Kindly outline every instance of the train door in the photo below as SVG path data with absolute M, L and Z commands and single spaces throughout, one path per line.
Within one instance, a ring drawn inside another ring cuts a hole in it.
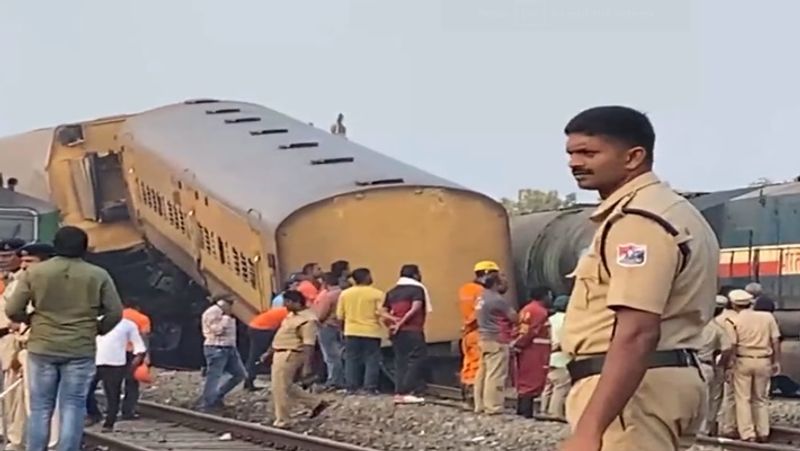
M 131 220 L 128 208 L 128 193 L 123 175 L 120 154 L 115 152 L 108 152 L 104 153 L 88 153 L 81 159 L 70 161 L 70 170 L 83 218 L 102 223 L 111 223 Z

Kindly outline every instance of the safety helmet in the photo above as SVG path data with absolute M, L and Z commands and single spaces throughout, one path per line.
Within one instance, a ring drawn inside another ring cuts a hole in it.
M 474 268 L 474 272 L 485 271 L 500 271 L 500 267 L 496 263 L 492 261 L 487 260 L 485 261 L 481 261 L 475 264 Z

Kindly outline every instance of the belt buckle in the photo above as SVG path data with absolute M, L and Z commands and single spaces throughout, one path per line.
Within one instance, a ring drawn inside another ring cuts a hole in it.
M 691 366 L 696 366 L 694 367 L 700 368 L 700 365 L 696 358 L 696 355 L 692 353 L 688 350 L 684 348 L 680 350 L 681 353 L 685 359 L 687 364 Z

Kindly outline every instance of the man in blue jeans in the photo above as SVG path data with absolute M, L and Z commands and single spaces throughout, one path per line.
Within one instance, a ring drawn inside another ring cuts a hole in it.
M 49 439 L 51 418 L 58 398 L 60 423 L 58 451 L 78 451 L 81 447 L 88 390 L 95 373 L 96 335 L 109 332 L 122 318 L 122 305 L 113 281 L 106 271 L 83 260 L 88 242 L 87 234 L 77 227 L 65 226 L 56 233 L 54 240 L 54 257 L 29 268 L 21 274 L 7 299 L 6 314 L 13 321 L 30 324 L 30 333 L 27 346 L 28 352 L 30 407 L 27 436 L 27 450 L 32 451 L 46 450 Z
M 246 371 L 236 345 L 236 321 L 232 314 L 233 296 L 223 294 L 212 298 L 213 304 L 202 314 L 202 331 L 205 339 L 204 344 L 204 354 L 206 362 L 206 378 L 201 398 L 199 404 L 200 409 L 207 411 L 224 407 L 223 399 L 234 388 L 246 378 Z

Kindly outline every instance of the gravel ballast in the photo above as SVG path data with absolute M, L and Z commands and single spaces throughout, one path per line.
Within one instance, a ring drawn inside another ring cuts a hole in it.
M 355 395 L 348 396 L 326 393 L 326 397 L 335 402 L 318 418 L 310 420 L 301 415 L 289 428 L 294 431 L 384 450 L 556 450 L 558 443 L 569 433 L 566 424 L 523 419 L 515 415 L 480 416 L 463 409 L 433 404 L 395 406 L 388 395 L 365 396 Z M 156 371 L 154 383 L 143 388 L 142 399 L 192 409 L 201 390 L 203 380 L 199 372 Z M 252 392 L 236 389 L 225 400 L 227 406 L 220 414 L 237 419 L 271 425 L 274 417 L 268 389 Z M 800 402 L 789 400 L 772 400 L 770 408 L 774 424 L 800 425 Z M 694 446 L 693 451 L 717 450 L 721 448 Z

